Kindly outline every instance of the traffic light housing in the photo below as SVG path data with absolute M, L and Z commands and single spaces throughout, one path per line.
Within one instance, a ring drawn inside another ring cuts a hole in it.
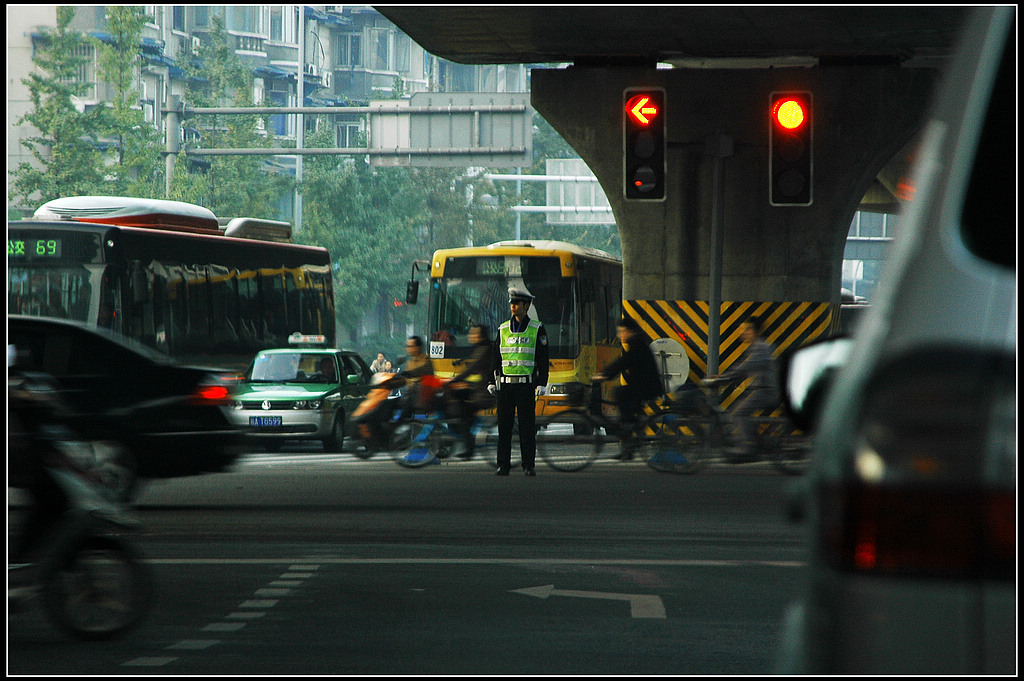
M 661 88 L 632 88 L 623 91 L 624 195 L 626 199 L 641 200 L 664 200 L 666 189 L 666 161 L 665 90 Z
M 807 206 L 813 203 L 813 101 L 810 91 L 775 92 L 770 95 L 769 178 L 769 203 L 774 206 Z

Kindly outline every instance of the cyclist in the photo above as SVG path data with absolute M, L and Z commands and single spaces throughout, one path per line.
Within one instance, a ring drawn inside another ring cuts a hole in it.
M 771 349 L 761 336 L 762 328 L 760 319 L 754 315 L 741 324 L 741 339 L 749 345 L 738 361 L 722 375 L 710 377 L 728 383 L 748 378 L 752 379 L 740 401 L 727 413 L 726 417 L 735 434 L 735 447 L 731 453 L 735 459 L 756 453 L 757 421 L 752 414 L 757 411 L 765 412 L 775 407 L 780 399 L 774 361 Z
M 620 413 L 620 426 L 621 449 L 617 459 L 624 460 L 632 459 L 636 446 L 631 434 L 640 408 L 645 400 L 653 399 L 662 393 L 662 386 L 656 363 L 646 338 L 635 320 L 626 315 L 617 323 L 617 336 L 623 347 L 623 354 L 593 377 L 593 381 L 604 381 L 620 375 L 620 385 L 615 388 L 615 401 Z

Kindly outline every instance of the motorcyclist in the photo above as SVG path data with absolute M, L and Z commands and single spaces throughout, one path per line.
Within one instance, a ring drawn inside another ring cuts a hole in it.
M 9 550 L 8 563 L 12 568 L 28 564 L 33 560 L 33 553 L 58 523 L 63 514 L 70 508 L 70 500 L 65 492 L 50 473 L 51 469 L 73 469 L 83 475 L 89 474 L 62 450 L 61 442 L 73 439 L 73 434 L 65 425 L 71 411 L 58 396 L 53 382 L 47 376 L 24 371 L 19 365 L 17 350 L 9 344 L 8 349 L 8 455 L 9 485 L 24 489 L 32 497 L 29 509 L 22 525 Z
M 458 373 L 449 380 L 449 393 L 451 397 L 452 415 L 456 417 L 456 431 L 462 441 L 457 456 L 467 459 L 473 456 L 474 442 L 470 431 L 476 412 L 494 407 L 495 399 L 487 387 L 494 384 L 494 347 L 489 338 L 487 327 L 481 324 L 473 324 L 469 331 L 469 339 L 473 347 L 473 353 L 465 369 Z

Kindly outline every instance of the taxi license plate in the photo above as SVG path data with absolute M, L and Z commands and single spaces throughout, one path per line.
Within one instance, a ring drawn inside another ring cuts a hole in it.
M 250 426 L 262 427 L 277 426 L 282 426 L 282 420 L 281 416 L 250 416 Z

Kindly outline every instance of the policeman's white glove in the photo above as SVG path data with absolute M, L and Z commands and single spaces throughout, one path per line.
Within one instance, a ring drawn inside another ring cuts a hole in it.
M 535 391 L 536 396 L 544 396 L 546 393 L 546 387 L 544 386 L 538 386 Z
M 490 384 L 487 386 L 487 390 L 490 395 L 495 395 L 497 390 L 497 388 L 495 384 Z

